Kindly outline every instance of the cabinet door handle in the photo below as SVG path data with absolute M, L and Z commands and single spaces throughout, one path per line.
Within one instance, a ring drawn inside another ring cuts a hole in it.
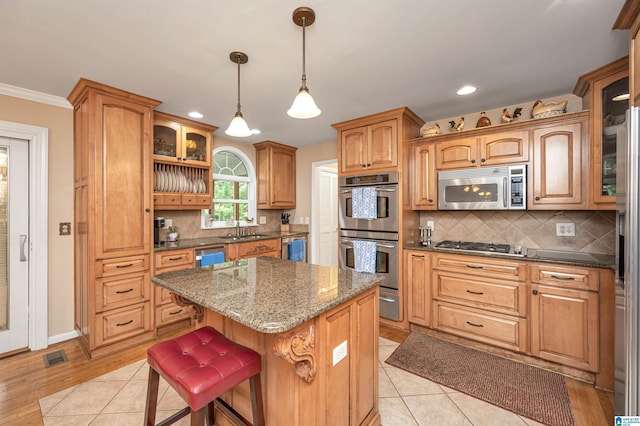
M 133 321 L 134 320 L 130 320 L 128 321 L 123 323 L 119 323 L 115 325 L 118 327 L 119 327 L 127 325 L 132 323 Z
M 466 266 L 467 268 L 476 269 L 483 269 L 483 266 L 471 265 L 467 264 Z
M 465 291 L 471 294 L 477 295 L 481 295 L 485 294 L 483 292 L 479 292 L 468 290 Z
M 485 158 L 481 158 L 481 162 L 483 163 L 487 161 L 486 160 Z
M 433 201 L 432 197 L 431 199 L 430 197 L 428 200 L 429 203 L 432 203 Z
M 473 164 L 477 161 L 475 159 L 471 159 L 470 163 L 471 162 Z
M 555 279 L 562 280 L 571 281 L 576 279 L 573 277 L 563 277 L 555 275 L 550 275 L 550 277 Z
M 538 293 L 538 290 L 533 290 L 532 293 L 534 295 L 538 295 L 539 291 Z
M 133 291 L 133 288 L 130 288 L 126 290 L 120 290 L 116 291 L 116 294 L 123 294 L 128 293 Z
M 412 254 L 412 257 L 417 258 L 424 258 L 424 255 L 418 255 Z
M 145 208 L 145 212 L 149 213 L 151 210 L 149 208 Z
M 538 201 L 542 198 L 540 196 L 536 196 L 535 199 L 537 201 Z
M 20 261 L 23 262 L 27 261 L 27 259 L 25 251 L 25 247 L 27 243 L 27 235 L 20 235 Z
M 471 326 L 480 328 L 484 326 L 481 324 L 475 324 L 468 321 L 466 321 L 467 324 Z
M 134 265 L 131 263 L 127 264 L 121 265 L 116 265 L 116 268 L 120 269 L 122 268 L 126 268 L 131 267 Z

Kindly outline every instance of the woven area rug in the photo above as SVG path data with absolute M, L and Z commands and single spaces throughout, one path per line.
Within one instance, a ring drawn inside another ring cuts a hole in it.
M 570 403 L 563 376 L 552 372 L 442 340 L 417 332 L 412 332 L 400 345 L 385 362 L 389 364 L 430 380 L 541 423 L 556 426 L 575 426 Z

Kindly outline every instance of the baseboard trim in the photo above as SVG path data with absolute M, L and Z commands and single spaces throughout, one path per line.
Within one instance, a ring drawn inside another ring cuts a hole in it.
M 48 345 L 50 345 L 64 341 L 73 339 L 79 336 L 78 332 L 75 330 L 68 332 L 49 337 L 47 343 L 48 341 Z

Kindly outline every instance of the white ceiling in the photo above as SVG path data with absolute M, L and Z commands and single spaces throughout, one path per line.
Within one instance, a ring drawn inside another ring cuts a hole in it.
M 236 111 L 237 66 L 229 60 L 229 52 L 237 50 L 247 53 L 250 61 L 241 67 L 242 112 L 250 127 L 260 129 L 262 134 L 245 139 L 249 144 L 267 139 L 298 147 L 335 140 L 337 134 L 330 124 L 406 105 L 426 121 L 486 110 L 547 97 L 571 93 L 578 77 L 626 54 L 628 32 L 611 29 L 625 0 L 390 0 L 246 0 L 242 1 L 188 0 L 0 0 L 0 82 L 66 98 L 78 79 L 82 77 L 163 101 L 158 110 L 182 116 L 195 109 L 205 114 L 202 121 L 221 127 L 216 133 L 221 136 Z M 309 6 L 316 11 L 316 22 L 306 30 L 308 87 L 323 113 L 311 120 L 295 120 L 285 115 L 301 83 L 302 29 L 292 22 L 292 11 L 299 6 Z M 463 84 L 474 84 L 480 89 L 474 94 L 463 98 L 454 94 Z

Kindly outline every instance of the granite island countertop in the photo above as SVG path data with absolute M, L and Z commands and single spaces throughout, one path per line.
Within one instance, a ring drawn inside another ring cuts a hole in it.
M 383 280 L 382 276 L 331 267 L 266 257 L 258 257 L 199 268 L 162 273 L 151 278 L 153 283 L 197 304 L 230 318 L 259 332 L 268 333 L 278 333 L 287 331 L 370 289 Z

